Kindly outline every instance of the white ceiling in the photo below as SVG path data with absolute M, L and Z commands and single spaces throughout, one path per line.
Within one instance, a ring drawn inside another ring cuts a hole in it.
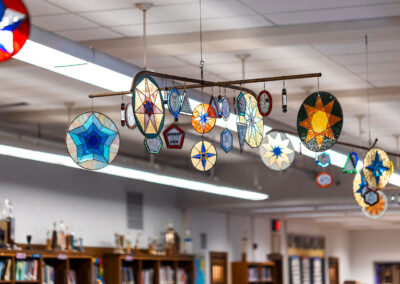
M 396 152 L 395 135 L 400 134 L 398 126 L 400 101 L 400 1 L 387 0 L 214 0 L 203 0 L 204 57 L 206 64 L 206 79 L 213 80 L 241 79 L 241 65 L 235 54 L 245 52 L 251 55 L 246 64 L 246 78 L 317 72 L 322 72 L 323 76 L 320 81 L 321 89 L 329 91 L 339 98 L 343 108 L 345 117 L 342 140 L 356 144 L 360 142 L 357 115 L 367 115 L 364 33 L 369 33 L 369 84 L 371 92 L 371 128 L 373 137 L 379 137 L 379 146 Z M 76 41 L 80 41 L 112 55 L 137 65 L 142 65 L 142 13 L 134 7 L 135 0 L 25 0 L 35 25 Z M 5 68 L 0 69 L 1 79 L 0 99 L 2 103 L 24 101 L 31 105 L 6 114 L 8 118 L 17 122 L 40 122 L 45 126 L 49 121 L 61 123 L 67 120 L 64 102 L 74 101 L 77 113 L 89 106 L 88 93 L 101 92 L 102 90 L 23 63 L 13 61 L 4 64 Z M 199 77 L 199 6 L 197 0 L 153 0 L 154 5 L 147 13 L 148 29 L 148 66 L 156 71 L 180 75 Z M 271 92 L 275 100 L 271 119 L 294 129 L 299 104 L 309 92 L 316 90 L 317 79 L 302 80 L 286 82 L 289 95 L 289 112 L 283 115 L 280 109 L 280 96 L 282 82 L 267 83 L 267 87 Z M 110 99 L 95 101 L 96 106 L 105 108 L 112 117 L 118 120 L 118 101 Z M 363 133 L 360 141 L 365 145 L 368 138 L 367 121 L 365 116 L 362 122 Z M 257 92 L 264 88 L 262 84 L 248 86 Z M 347 198 L 352 195 L 338 192 L 338 196 Z M 236 155 L 233 161 L 237 162 L 245 160 Z M 60 127 L 51 124 L 48 132 Z M 264 173 L 261 163 L 257 160 L 257 166 Z M 135 145 L 139 145 L 143 142 L 138 138 Z M 218 132 L 211 138 L 218 140 Z M 223 161 L 227 163 L 230 159 L 224 156 Z M 128 136 L 128 131 L 122 130 L 122 134 Z M 352 185 L 347 180 L 346 189 Z M 290 194 L 284 197 L 290 202 Z M 298 166 L 304 165 L 301 159 Z M 175 153 L 168 152 L 167 157 Z

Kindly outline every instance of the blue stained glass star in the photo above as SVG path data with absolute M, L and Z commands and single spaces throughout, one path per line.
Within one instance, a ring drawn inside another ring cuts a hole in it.
M 77 162 L 83 162 L 87 161 L 94 160 L 108 164 L 109 162 L 109 151 L 110 147 L 118 133 L 104 126 L 98 119 L 95 114 L 92 114 L 86 121 L 82 126 L 73 129 L 68 132 L 73 140 L 77 148 Z
M 380 160 L 379 155 L 377 150 L 376 153 L 374 160 L 370 163 L 372 164 L 365 168 L 370 171 L 371 171 L 372 175 L 375 176 L 376 184 L 377 185 L 379 184 L 379 180 L 382 175 L 384 172 L 389 170 L 389 168 L 384 166 L 383 167 L 383 162 Z
M 367 183 L 364 176 L 363 172 L 362 171 L 360 172 L 361 176 L 361 184 L 360 182 L 359 187 L 357 191 L 355 192 L 362 195 L 360 196 L 364 196 L 364 192 L 363 192 L 365 187 L 367 186 Z
M 193 156 L 191 157 L 193 158 L 202 160 L 201 161 L 204 169 L 206 166 L 207 160 L 212 157 L 216 155 L 217 154 L 212 153 L 208 153 L 206 148 L 205 147 L 204 143 L 202 143 L 201 151 L 200 153 Z
M 282 153 L 282 149 L 278 146 L 277 146 L 273 148 L 273 152 L 274 156 L 279 157 Z

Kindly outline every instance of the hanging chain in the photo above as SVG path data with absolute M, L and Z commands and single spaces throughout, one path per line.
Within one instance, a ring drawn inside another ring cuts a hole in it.
M 95 99 L 91 98 L 91 110 L 93 114 L 94 108 L 94 100 Z
M 318 94 L 320 94 L 320 79 L 321 78 L 317 77 L 317 82 Z
M 366 33 L 365 38 L 365 48 L 366 66 L 366 78 L 367 96 L 367 101 L 368 107 L 367 111 L 368 117 L 368 127 L 369 137 L 368 141 L 370 148 L 372 144 L 371 132 L 370 113 L 370 97 L 369 78 L 369 61 L 368 42 L 368 36 Z
M 203 40 L 202 23 L 202 4 L 201 0 L 199 0 L 200 20 L 200 56 L 201 54 L 200 62 L 201 80 L 204 80 L 204 68 L 203 51 Z

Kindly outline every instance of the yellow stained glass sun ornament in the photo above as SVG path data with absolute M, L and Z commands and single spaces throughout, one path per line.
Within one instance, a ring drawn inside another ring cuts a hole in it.
M 133 90 L 132 107 L 133 105 L 134 114 L 137 125 L 143 135 L 148 138 L 153 138 L 158 137 L 163 127 L 165 117 L 164 102 L 159 87 L 152 77 L 144 75 L 137 80 Z
M 280 171 L 287 169 L 292 163 L 294 159 L 295 155 L 294 149 L 292 144 L 286 134 L 281 132 L 271 131 L 265 136 L 260 147 L 260 156 L 265 165 L 269 168 L 273 170 Z
M 382 217 L 386 212 L 388 208 L 388 201 L 387 197 L 385 193 L 381 191 L 378 192 L 379 196 L 379 200 L 375 205 L 362 208 L 362 212 L 363 212 L 365 216 L 371 219 L 378 219 Z
M 217 114 L 216 114 L 214 109 L 211 105 L 207 104 L 198 104 L 200 105 L 196 106 L 192 113 L 192 115 L 191 122 L 194 129 L 196 131 L 201 134 L 203 134 L 207 133 L 212 130 L 215 125 L 216 121 Z
M 299 137 L 304 145 L 310 150 L 314 152 L 322 152 L 331 148 L 336 142 L 341 134 L 343 123 L 343 116 L 342 109 L 339 102 L 337 100 L 332 94 L 325 92 L 316 92 L 307 97 L 304 101 L 299 110 L 297 120 L 297 128 Z
M 248 93 L 243 94 L 246 104 L 246 106 L 244 115 L 238 115 L 238 122 L 247 126 L 245 138 L 246 143 L 251 147 L 255 148 L 260 146 L 263 139 L 264 131 L 264 126 L 263 117 L 259 112 L 257 99 L 252 95 Z
M 363 168 L 365 178 L 368 184 L 373 187 L 379 190 L 385 187 L 388 183 L 390 177 L 392 173 L 392 165 L 388 155 L 387 156 L 386 152 L 379 148 L 373 148 L 368 151 L 364 159 Z

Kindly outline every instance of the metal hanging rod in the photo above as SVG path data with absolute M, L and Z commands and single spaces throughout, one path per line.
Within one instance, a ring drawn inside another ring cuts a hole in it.
M 116 96 L 126 95 L 130 95 L 135 87 L 137 81 L 141 76 L 148 75 L 155 77 L 185 82 L 194 83 L 193 85 L 179 86 L 175 86 L 167 87 L 168 90 L 173 88 L 180 89 L 191 89 L 196 88 L 211 87 L 215 86 L 228 88 L 247 92 L 252 94 L 256 96 L 255 92 L 247 88 L 240 86 L 234 86 L 237 85 L 262 82 L 275 81 L 282 81 L 299 79 L 320 77 L 323 75 L 320 73 L 315 73 L 294 75 L 271 77 L 267 77 L 251 79 L 239 80 L 217 82 L 207 81 L 191 78 L 167 74 L 154 72 L 150 71 L 139 71 L 135 76 L 133 81 L 132 86 L 130 91 L 115 92 L 111 92 L 94 94 L 90 94 L 88 98 L 94 98 Z

